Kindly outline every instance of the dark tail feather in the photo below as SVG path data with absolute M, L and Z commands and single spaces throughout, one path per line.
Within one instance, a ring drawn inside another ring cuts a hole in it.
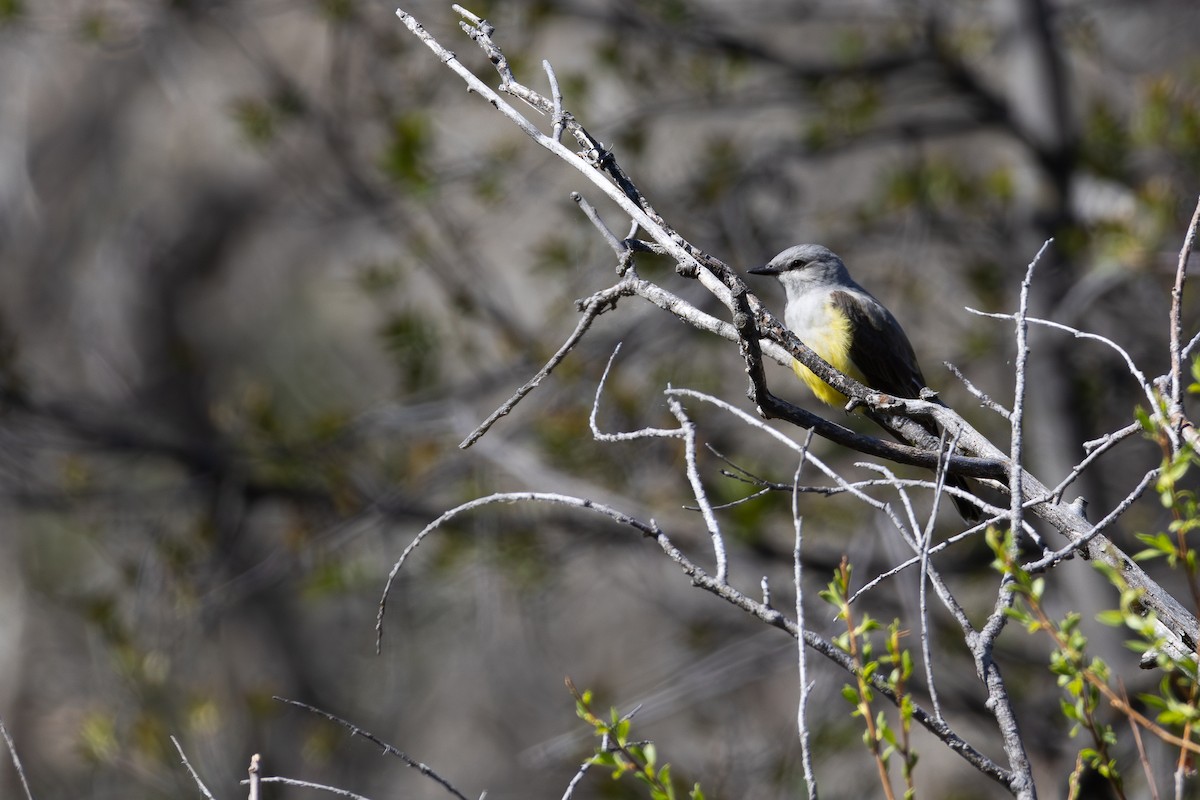
M 965 522 L 971 525 L 979 523 L 983 518 L 981 509 L 965 498 L 952 494 L 947 493 L 959 514 Z M 945 481 L 946 485 L 960 489 L 974 495 L 975 493 L 972 483 L 965 478 L 955 475 L 947 475 Z

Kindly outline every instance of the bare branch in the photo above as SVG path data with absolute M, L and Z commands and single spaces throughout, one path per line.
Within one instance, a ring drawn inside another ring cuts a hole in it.
M 680 567 L 696 586 L 716 595 L 773 626 L 783 629 L 793 636 L 803 638 L 805 643 L 850 672 L 859 675 L 858 668 L 849 654 L 810 631 L 800 632 L 793 623 L 776 610 L 751 599 L 726 582 L 717 581 L 674 546 L 663 530 L 653 521 L 646 523 L 609 506 L 581 498 L 551 493 L 524 492 L 497 494 L 463 504 L 445 513 L 420 532 L 404 551 L 390 573 L 380 604 L 377 622 L 377 648 L 380 644 L 384 605 L 391 586 L 403 563 L 424 538 L 446 521 L 465 511 L 496 503 L 539 502 L 585 509 L 606 516 L 619 524 L 631 527 L 643 535 L 656 541 L 665 554 Z M 918 705 L 914 705 L 913 718 L 956 753 L 972 764 L 981 773 L 1006 786 L 1011 784 L 1011 774 L 993 762 L 965 741 L 951 728 Z M 873 689 L 894 704 L 900 701 L 882 676 L 877 673 L 868 677 Z M 381 742 L 347 722 L 327 713 L 294 701 L 277 698 L 327 717 L 383 746 Z M 814 464 L 820 464 L 810 454 L 806 457 Z
M 302 709 L 327 719 L 348 730 L 351 736 L 360 736 L 380 748 L 384 755 L 391 755 L 397 757 L 404 763 L 439 784 L 448 792 L 461 800 L 470 800 L 466 796 L 428 766 L 415 760 L 399 749 L 385 742 L 369 732 L 335 715 L 302 702 L 274 695 L 273 699 Z
M 970 394 L 978 399 L 983 406 L 995 412 L 1007 421 L 1011 421 L 1011 412 L 1001 404 L 995 401 L 975 386 L 970 380 L 965 377 L 957 367 L 949 362 L 943 362 L 944 366 L 960 381 Z
M 695 425 L 686 414 L 681 403 L 672 396 L 668 402 L 669 409 L 680 423 L 685 445 L 685 468 L 688 479 L 713 543 L 715 561 L 717 569 L 716 580 L 723 583 L 728 580 L 728 564 L 722 534 L 700 477 L 697 460 Z
M 613 363 L 622 345 L 618 343 L 606 364 L 605 369 L 597 386 L 589 419 L 589 424 L 594 440 L 602 442 L 610 442 L 629 441 L 644 438 L 684 438 L 687 434 L 681 429 L 643 428 L 635 431 L 612 433 L 607 433 L 600 430 L 597 421 L 599 404 L 601 396 Z
M 1084 448 L 1088 455 L 1074 467 L 1071 471 L 1051 492 L 1051 500 L 1056 503 L 1061 502 L 1065 489 L 1090 465 L 1118 443 L 1142 430 L 1140 423 L 1134 422 L 1124 428 L 1106 435 L 1098 439 L 1083 443 Z
M 1145 396 L 1151 409 L 1158 407 L 1154 399 L 1152 384 L 1137 367 L 1131 356 L 1125 349 L 1109 338 L 1098 334 L 1082 331 L 1070 326 L 1049 320 L 1026 316 L 1022 318 L 1025 322 L 1063 331 L 1069 333 L 1076 338 L 1088 339 L 1101 342 L 1112 349 L 1120 355 L 1126 363 L 1127 369 L 1137 383 Z M 983 312 L 967 307 L 968 312 L 984 317 L 1015 320 L 1017 315 L 989 312 Z
M 179 742 L 176 737 L 173 735 L 169 737 L 178 752 L 183 764 L 197 785 L 204 797 L 208 800 L 215 800 L 213 796 L 191 765 L 186 756 Z
M 583 779 L 593 762 L 590 757 L 583 761 L 580 767 L 570 781 L 562 797 L 562 800 L 570 800 L 576 787 Z
M 260 783 L 278 783 L 284 785 L 317 790 L 354 800 L 368 800 L 370 799 L 350 791 L 336 787 L 302 780 L 278 776 L 272 776 L 259 778 Z M 242 780 L 243 784 L 250 782 L 247 780 Z
M 466 449 L 477 441 L 502 417 L 510 413 L 521 400 L 531 392 L 564 360 L 567 355 L 578 343 L 598 316 L 608 310 L 614 308 L 619 298 L 633 294 L 632 288 L 626 283 L 620 283 L 589 298 L 583 308 L 584 314 L 575 329 L 559 349 L 533 378 L 521 387 L 458 445 L 460 449 Z
M 248 769 L 249 778 L 246 782 L 249 786 L 248 800 L 260 800 L 261 796 L 261 775 L 260 771 L 261 755 L 256 753 L 252 755 Z
M 1072 541 L 1060 549 L 1046 554 L 1037 561 L 1024 565 L 1021 569 L 1031 573 L 1045 571 L 1080 550 L 1086 547 L 1133 504 L 1157 478 L 1161 474 L 1161 470 L 1156 468 L 1147 472 L 1136 487 L 1108 514 L 1094 526 L 1090 532 L 1081 539 Z
M 556 142 L 561 140 L 566 120 L 563 108 L 562 97 L 554 70 L 548 60 L 543 60 L 542 64 L 547 76 L 551 92 L 551 97 L 553 105 L 553 114 L 552 121 L 553 127 L 552 136 Z
M 716 595 L 773 626 L 782 628 L 794 636 L 803 638 L 805 643 L 852 674 L 860 675 L 861 671 L 848 653 L 810 631 L 800 632 L 795 625 L 778 611 L 757 602 L 727 584 L 718 583 L 692 562 L 670 542 L 669 538 L 661 531 L 654 537 L 666 555 L 678 564 L 697 587 Z M 970 763 L 983 774 L 1010 788 L 1013 784 L 1013 775 L 977 751 L 955 733 L 948 725 L 929 714 L 922 706 L 913 703 L 913 718 L 951 749 Z M 883 676 L 877 671 L 868 678 L 873 690 L 885 697 L 893 704 L 899 704 L 899 698 L 888 685 Z
M 698 250 L 667 229 L 662 221 L 615 163 L 611 155 L 564 111 L 564 125 L 584 148 L 583 155 L 576 154 L 552 137 L 546 135 L 457 60 L 453 53 L 440 45 L 416 19 L 398 8 L 396 14 L 410 31 L 424 43 L 475 92 L 479 94 L 537 143 L 577 170 L 618 205 L 673 258 L 701 280 L 704 285 L 727 306 L 731 305 L 729 290 L 712 270 L 731 274 L 727 267 L 711 257 L 704 257 L 704 270 L 697 258 Z M 473 25 L 463 23 L 464 29 L 483 49 L 501 76 L 501 90 L 525 102 L 542 113 L 554 113 L 553 102 L 516 82 L 502 52 L 490 39 L 492 28 L 485 20 Z
M 935 715 L 939 719 L 943 719 L 941 707 L 936 686 L 931 648 L 932 632 L 929 625 L 927 598 L 927 588 L 931 578 L 940 583 L 940 577 L 933 573 L 929 558 L 930 543 L 932 539 L 939 501 L 945 487 L 946 470 L 940 468 L 937 472 L 937 485 L 934 495 L 934 501 L 919 541 L 920 572 L 919 577 L 919 614 L 921 629 L 920 639 L 930 701 Z M 949 443 L 946 453 L 953 453 L 957 442 L 957 437 Z M 960 626 L 966 621 L 965 612 L 960 620 Z M 962 612 L 955 603 L 956 608 L 951 610 Z
M 695 498 L 713 543 L 718 582 L 727 581 L 728 564 L 722 535 L 699 474 L 696 445 L 695 426 L 685 412 L 681 403 L 668 392 L 668 408 L 680 424 L 678 429 L 645 428 L 634 431 L 611 434 L 602 432 L 597 423 L 599 401 L 613 363 L 620 348 L 618 344 L 608 361 L 597 388 L 589 420 L 594 439 L 604 442 L 624 441 L 643 438 L 683 438 L 685 445 L 685 470 Z
M 0 735 L 3 736 L 16 772 L 27 800 L 34 800 L 13 740 L 4 724 L 2 719 L 0 719 Z M 200 788 L 204 789 L 202 783 Z
M 618 274 L 623 276 L 631 253 L 629 245 L 617 237 L 602 219 L 596 209 L 578 192 L 571 192 L 570 197 L 579 207 L 597 229 L 603 238 L 615 252 L 618 258 Z
M 977 672 L 988 692 L 988 707 L 998 724 L 1009 763 L 1014 775 L 1014 792 L 1018 797 L 1031 798 L 1036 795 L 1030 763 L 1003 677 L 993 655 L 994 643 L 1006 625 L 1015 594 L 1015 584 L 1011 575 L 1005 575 L 1001 581 L 993 610 L 978 635 L 967 635 L 967 642 L 975 659 Z M 1014 315 L 1016 347 L 1014 402 L 1010 417 L 1011 431 L 1010 461 L 1015 465 L 1023 464 L 1023 418 L 1026 370 L 1028 355 L 1026 316 L 1033 273 L 1052 240 L 1047 240 L 1030 263 L 1022 284 L 1018 313 Z M 1024 510 L 1025 470 L 1016 467 L 1010 474 L 1010 528 L 1015 532 L 1021 528 Z M 1009 547 L 1017 547 L 1015 534 Z
M 396 13 L 406 26 L 474 90 L 539 144 L 579 171 L 627 213 L 689 275 L 696 277 L 717 299 L 734 313 L 738 335 L 755 339 L 755 354 L 758 350 L 756 327 L 769 340 L 782 344 L 786 350 L 838 390 L 877 409 L 897 409 L 897 399 L 870 389 L 833 369 L 775 319 L 745 285 L 726 265 L 689 244 L 663 222 L 616 164 L 615 160 L 566 113 L 566 127 L 586 147 L 583 158 L 541 131 L 458 61 L 454 54 L 440 45 L 413 17 L 399 8 Z M 933 468 L 938 461 L 931 440 L 928 454 L 917 448 L 908 449 L 870 437 L 846 436 L 851 432 L 770 395 L 760 378 L 757 401 L 763 412 L 817 431 L 819 435 L 868 454 Z M 518 97 L 543 113 L 553 113 L 553 102 L 516 82 L 501 50 L 490 40 L 491 26 L 484 21 L 463 28 L 482 47 L 502 77 L 501 91 Z M 978 477 L 1001 477 L 998 465 L 954 459 L 949 468 L 957 474 Z M 927 434 L 916 424 L 893 414 L 892 424 L 911 441 L 924 441 Z
M 797 723 L 801 747 L 802 763 L 808 796 L 812 800 L 818 800 L 818 785 L 812 763 L 810 729 L 807 723 L 807 708 L 813 683 L 808 680 L 805 641 L 804 595 L 802 580 L 802 549 L 803 519 L 799 512 L 799 492 L 800 480 L 804 464 L 813 434 L 810 430 L 805 440 L 793 479 L 792 508 L 795 536 L 793 559 L 794 570 L 793 574 L 797 636 L 798 677 L 800 693 L 797 711 Z M 763 605 L 769 605 L 765 576 Z M 938 713 L 935 717 L 940 721 L 942 716 Z
M 390 571 L 378 605 L 376 625 L 376 651 L 380 652 L 382 647 L 383 625 L 387 600 L 398 573 L 412 553 L 430 534 L 446 522 L 462 513 L 481 507 L 498 503 L 511 504 L 522 502 L 542 502 L 587 508 L 609 517 L 618 523 L 632 526 L 649 536 L 654 534 L 657 529 L 652 523 L 646 524 L 608 506 L 559 494 L 531 492 L 512 492 L 494 494 L 464 503 L 445 512 L 419 532 L 402 552 Z

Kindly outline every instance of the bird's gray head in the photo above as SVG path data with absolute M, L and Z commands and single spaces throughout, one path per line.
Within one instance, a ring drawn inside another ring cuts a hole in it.
M 778 276 L 785 287 L 791 288 L 830 286 L 855 286 L 842 260 L 826 247 L 816 244 L 802 244 L 793 246 L 777 254 L 766 266 L 747 270 L 752 274 Z

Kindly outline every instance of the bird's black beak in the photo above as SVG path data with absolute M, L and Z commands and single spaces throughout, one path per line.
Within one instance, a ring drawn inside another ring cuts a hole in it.
M 780 270 L 770 266 L 761 266 L 763 267 L 758 267 L 747 270 L 748 274 L 761 275 L 776 275 L 780 274 Z

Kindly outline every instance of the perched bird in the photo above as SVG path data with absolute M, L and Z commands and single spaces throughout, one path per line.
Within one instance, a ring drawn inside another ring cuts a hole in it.
M 777 276 L 786 291 L 785 322 L 790 330 L 813 351 L 837 370 L 878 391 L 901 398 L 918 398 L 926 384 L 910 341 L 895 318 L 887 308 L 852 279 L 843 261 L 826 247 L 814 244 L 800 244 L 782 251 L 765 266 L 748 270 L 752 274 Z M 793 360 L 793 371 L 821 401 L 832 406 L 844 407 L 849 399 L 830 386 L 797 360 Z M 950 495 L 964 521 L 973 523 L 980 519 L 979 509 L 965 499 Z M 970 491 L 967 480 L 948 474 L 946 484 Z M 930 433 L 938 435 L 933 423 L 917 420 Z

